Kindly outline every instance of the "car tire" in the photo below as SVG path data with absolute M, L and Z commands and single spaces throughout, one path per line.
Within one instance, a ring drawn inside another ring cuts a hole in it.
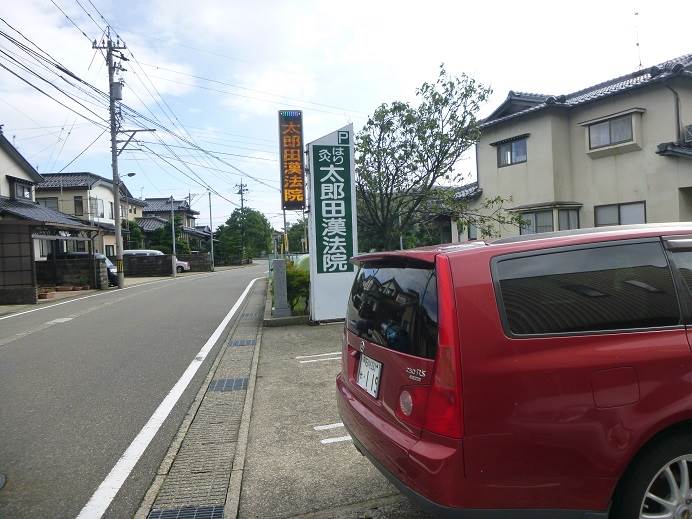
M 182 266 L 177 266 L 176 269 L 177 273 L 182 273 L 184 270 Z
M 663 437 L 640 454 L 626 474 L 614 498 L 610 519 L 641 519 L 643 514 L 661 514 L 667 510 L 672 512 L 671 517 L 681 517 L 685 515 L 674 515 L 687 509 L 692 518 L 692 483 L 692 431 Z M 687 494 L 676 497 L 672 486 L 674 481 L 679 493 L 682 486 Z M 646 497 L 649 493 L 657 497 L 660 501 Z M 666 500 L 668 504 L 661 502 Z

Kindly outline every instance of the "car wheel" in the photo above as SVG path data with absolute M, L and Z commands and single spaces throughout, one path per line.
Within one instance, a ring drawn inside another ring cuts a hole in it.
M 692 471 L 692 433 L 664 437 L 641 455 L 635 462 L 623 481 L 619 490 L 616 494 L 610 519 L 645 519 L 649 518 L 692 519 L 692 486 L 690 482 Z
M 178 266 L 177 265 L 176 270 L 178 273 L 182 273 L 184 269 L 183 268 L 182 266 Z

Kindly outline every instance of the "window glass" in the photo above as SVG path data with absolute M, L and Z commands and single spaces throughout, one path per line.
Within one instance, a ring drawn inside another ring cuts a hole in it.
M 553 211 L 551 210 L 549 211 L 543 211 L 535 213 L 536 223 L 536 227 L 535 229 L 536 233 L 549 232 L 554 231 L 553 224 Z
M 595 222 L 596 226 L 619 225 L 619 217 L 618 204 L 613 205 L 601 206 L 595 207 Z
M 474 224 L 469 224 L 468 227 L 468 239 L 471 240 L 476 240 L 477 238 L 477 228 Z
M 113 202 L 109 202 L 109 218 L 112 219 L 114 218 L 114 206 Z
M 83 214 L 83 201 L 82 196 L 75 196 L 74 199 L 74 214 L 77 216 L 82 216 Z
M 645 205 L 642 201 L 638 203 L 633 203 L 620 205 L 620 225 L 630 224 L 645 223 L 646 220 L 645 215 Z
M 499 166 L 503 166 L 511 164 L 511 143 L 500 144 L 498 152 L 498 156 Z
M 536 228 L 535 213 L 525 213 L 520 215 L 523 221 L 523 223 L 520 228 L 520 234 L 532 234 L 536 232 Z
M 676 267 L 689 291 L 692 293 L 692 251 L 684 251 L 674 252 L 673 250 L 672 257 Z
M 610 143 L 613 144 L 632 140 L 632 120 L 631 115 L 619 118 L 610 121 Z
M 512 142 L 512 162 L 514 163 L 523 162 L 527 160 L 527 152 L 526 139 L 520 139 Z
M 559 230 L 579 229 L 578 211 L 577 209 L 560 209 L 558 212 L 558 220 Z
M 105 252 L 106 256 L 113 256 L 115 255 L 114 246 L 112 245 L 106 245 L 105 248 Z
M 100 218 L 104 218 L 104 205 L 103 200 L 99 199 L 97 199 L 97 216 Z
M 50 209 L 57 211 L 58 209 L 58 199 L 56 198 L 42 198 L 35 200 L 38 204 Z
M 385 267 L 367 264 L 359 269 L 348 301 L 347 318 L 347 328 L 359 336 L 388 348 L 404 353 L 426 358 L 434 358 L 437 347 L 437 303 L 436 278 L 433 269 Z
M 502 301 L 509 328 L 514 334 L 538 334 L 642 328 L 674 325 L 679 323 L 679 310 L 670 272 L 660 243 L 640 243 L 610 246 L 544 254 L 506 260 L 498 262 L 496 271 L 502 296 Z
M 589 127 L 590 148 L 594 148 L 606 146 L 610 144 L 609 126 L 609 122 L 605 120 L 605 122 L 594 124 Z

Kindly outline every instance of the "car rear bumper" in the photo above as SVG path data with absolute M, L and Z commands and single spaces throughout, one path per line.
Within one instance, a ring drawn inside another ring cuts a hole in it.
M 408 455 L 404 458 L 384 454 L 404 450 L 404 445 L 391 446 L 396 440 L 387 437 L 377 430 L 377 424 L 370 423 L 367 417 L 356 409 L 357 402 L 341 379 L 337 377 L 337 402 L 340 414 L 345 427 L 351 436 L 355 447 L 362 454 L 404 495 L 434 517 L 445 519 L 606 519 L 609 512 L 557 509 L 513 509 L 489 508 L 469 508 L 464 506 L 465 495 L 473 494 L 472 483 L 464 484 L 463 463 L 460 445 L 455 452 L 450 452 L 444 444 L 439 452 L 448 453 L 447 458 L 430 454 L 434 449 L 428 441 L 414 441 L 409 447 Z M 449 504 L 444 504 L 436 497 L 424 495 L 413 487 L 413 481 L 417 488 L 425 487 L 438 490 L 443 487 L 454 488 L 457 494 L 452 498 L 449 494 L 440 496 Z M 446 479 L 446 484 L 439 484 Z M 377 457 L 371 452 L 377 452 Z

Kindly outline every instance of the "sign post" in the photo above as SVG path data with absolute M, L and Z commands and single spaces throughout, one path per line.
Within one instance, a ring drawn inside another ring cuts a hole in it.
M 357 220 L 354 176 L 353 125 L 349 125 L 310 143 L 308 147 L 310 181 L 309 185 L 310 201 L 309 225 L 310 261 L 310 302 L 311 320 L 318 321 L 341 319 L 345 317 L 347 300 L 354 277 L 354 266 L 349 261 L 357 252 Z

